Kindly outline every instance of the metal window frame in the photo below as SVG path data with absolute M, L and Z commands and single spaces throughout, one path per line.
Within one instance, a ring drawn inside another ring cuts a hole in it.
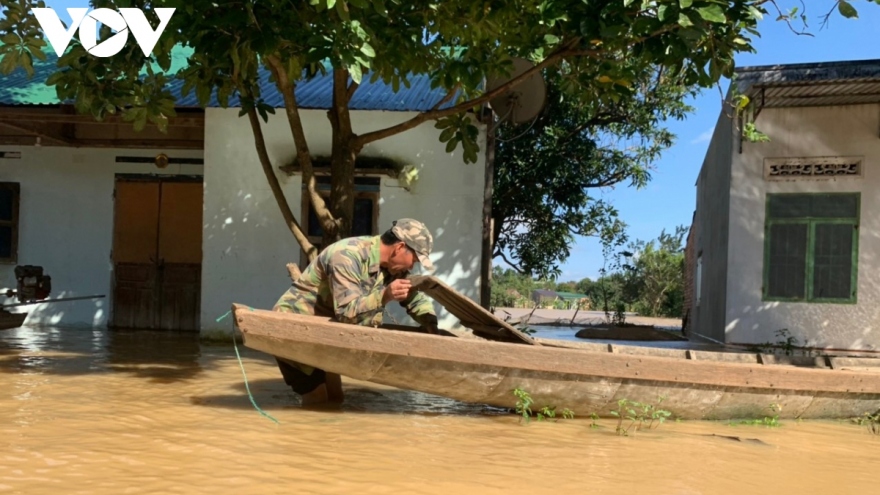
M 851 193 L 777 193 L 767 194 L 765 200 L 764 260 L 763 273 L 762 301 L 773 302 L 819 303 L 830 304 L 856 304 L 858 300 L 858 272 L 859 230 L 861 211 L 861 195 L 858 191 Z M 853 234 L 851 276 L 851 296 L 847 298 L 818 298 L 813 295 L 813 279 L 815 264 L 815 229 L 817 224 L 847 224 L 853 226 Z M 806 274 L 804 280 L 805 286 L 805 298 L 787 298 L 768 295 L 769 289 L 771 226 L 779 224 L 807 224 L 807 248 L 805 268 Z M 771 218 L 769 214 L 770 196 L 784 196 L 786 195 L 838 197 L 855 196 L 856 200 L 856 211 L 855 216 L 846 218 L 798 217 L 778 219 Z

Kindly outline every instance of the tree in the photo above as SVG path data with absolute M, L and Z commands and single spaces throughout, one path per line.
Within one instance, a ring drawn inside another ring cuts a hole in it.
M 628 250 L 633 252 L 632 262 L 624 267 L 624 291 L 634 310 L 646 316 L 662 316 L 681 317 L 683 304 L 684 240 L 688 231 L 688 227 L 678 226 L 672 234 L 662 231 L 656 241 L 635 241 L 628 246 Z
M 546 277 L 560 274 L 558 266 L 568 258 L 575 235 L 620 238 L 625 227 L 613 206 L 598 198 L 591 192 L 623 183 L 639 188 L 647 184 L 653 164 L 664 150 L 672 145 L 674 136 L 661 124 L 668 118 L 682 119 L 691 108 L 682 102 L 689 91 L 678 77 L 661 67 L 645 67 L 636 79 L 633 95 L 623 99 L 586 105 L 579 100 L 567 97 L 559 88 L 560 80 L 551 80 L 547 111 L 539 122 L 524 131 L 518 126 L 507 124 L 500 126 L 495 166 L 495 189 L 493 197 L 494 254 L 522 272 Z
M 288 227 L 310 257 L 317 255 L 293 215 L 279 185 L 263 140 L 261 124 L 275 110 L 264 102 L 259 83 L 259 67 L 268 68 L 276 88 L 283 96 L 292 142 L 312 206 L 325 234 L 325 242 L 348 234 L 354 214 L 354 160 L 368 144 L 432 121 L 443 131 L 440 138 L 451 152 L 461 145 L 465 162 L 476 162 L 478 130 L 470 111 L 506 92 L 539 71 L 563 79 L 562 92 L 588 105 L 631 97 L 635 82 L 645 67 L 663 67 L 687 85 L 707 87 L 732 74 L 734 54 L 752 50 L 750 36 L 757 34 L 757 23 L 774 0 L 623 0 L 611 2 L 572 0 L 467 1 L 463 0 L 318 0 L 291 2 L 279 0 L 90 0 L 94 8 L 144 8 L 154 26 L 158 24 L 154 8 L 177 8 L 150 57 L 131 42 L 112 58 L 93 58 L 76 40 L 58 63 L 60 71 L 48 80 L 62 99 L 74 99 L 77 111 L 99 118 L 118 113 L 141 129 L 149 122 L 163 129 L 174 112 L 173 98 L 166 85 L 171 78 L 183 79 L 186 92 L 194 90 L 204 106 L 215 93 L 222 107 L 237 96 L 252 128 L 257 155 Z M 447 94 L 430 109 L 394 126 L 360 134 L 352 128 L 349 104 L 364 78 L 380 79 L 397 90 L 413 75 L 427 75 Z M 333 100 L 328 115 L 332 130 L 331 192 L 327 203 L 317 191 L 313 166 L 294 91 L 299 80 L 332 70 Z M 19 67 L 32 73 L 33 58 L 42 58 L 43 36 L 29 10 L 44 6 L 41 0 L 7 0 L 0 26 L 0 72 L 7 74 Z M 480 91 L 484 76 L 508 72 L 514 55 L 535 60 L 534 68 L 489 93 Z M 177 44 L 193 49 L 188 68 L 172 75 L 170 51 Z M 842 14 L 852 16 L 850 3 L 837 1 Z M 98 42 L 114 34 L 104 25 Z

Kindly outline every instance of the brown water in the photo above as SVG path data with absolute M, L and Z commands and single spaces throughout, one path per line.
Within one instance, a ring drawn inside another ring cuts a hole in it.
M 530 494 L 630 493 L 649 494 L 877 494 L 880 438 L 868 434 L 864 428 L 842 422 L 785 422 L 778 428 L 699 422 L 670 423 L 632 437 L 616 437 L 612 421 L 604 420 L 594 429 L 587 418 L 520 426 L 516 416 L 502 411 L 354 381 L 346 381 L 347 403 L 337 410 L 304 410 L 282 382 L 273 361 L 256 352 L 242 349 L 245 369 L 257 403 L 281 422 L 276 424 L 255 411 L 249 400 L 232 346 L 202 346 L 193 337 L 141 332 L 15 329 L 0 332 L 0 493 L 43 494 L 271 494 L 275 493 Z

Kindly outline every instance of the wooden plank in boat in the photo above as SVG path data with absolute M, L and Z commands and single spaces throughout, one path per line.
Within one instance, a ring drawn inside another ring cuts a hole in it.
M 864 371 L 880 373 L 880 359 L 874 358 L 858 358 L 836 357 L 830 357 L 828 360 L 831 367 L 836 370 L 845 370 Z
M 429 296 L 435 300 L 460 321 L 462 325 L 473 330 L 476 335 L 492 340 L 539 345 L 537 341 L 509 324 L 501 320 L 469 298 L 460 294 L 437 278 L 430 276 L 410 276 L 413 287 Z

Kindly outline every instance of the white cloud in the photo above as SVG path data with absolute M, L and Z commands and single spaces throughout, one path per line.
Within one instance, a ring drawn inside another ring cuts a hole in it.
M 707 142 L 711 140 L 714 133 L 714 127 L 699 135 L 698 137 L 691 141 L 691 144 L 697 144 Z

